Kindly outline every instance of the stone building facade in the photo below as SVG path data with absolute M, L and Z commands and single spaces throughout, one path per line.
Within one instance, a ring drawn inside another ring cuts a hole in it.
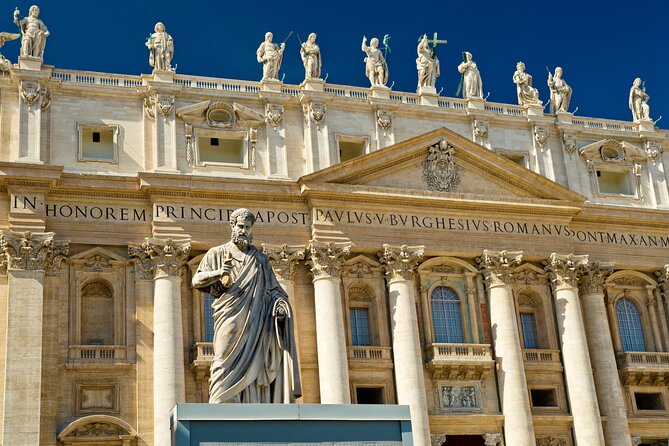
M 177 75 L 169 71 L 133 76 L 65 70 L 23 63 L 0 76 L 0 217 L 2 257 L 0 304 L 0 443 L 4 445 L 167 445 L 169 409 L 177 402 L 206 402 L 211 355 L 211 298 L 190 287 L 193 271 L 206 250 L 229 239 L 229 213 L 241 206 L 256 211 L 255 242 L 263 245 L 295 309 L 304 403 L 397 403 L 410 405 L 416 445 L 666 445 L 669 432 L 669 330 L 667 301 L 669 264 L 669 195 L 663 150 L 669 134 L 648 122 L 634 123 L 545 113 L 540 105 L 521 106 L 392 91 L 377 86 L 370 89 L 306 81 L 301 86 Z

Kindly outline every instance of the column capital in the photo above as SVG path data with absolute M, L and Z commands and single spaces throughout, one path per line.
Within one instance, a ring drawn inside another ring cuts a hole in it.
M 511 269 L 521 263 L 523 251 L 516 251 L 512 252 L 504 250 L 502 251 L 496 251 L 484 250 L 483 255 L 475 260 L 483 274 L 487 287 L 509 285 L 511 280 Z
M 342 265 L 346 256 L 350 254 L 351 242 L 324 242 L 313 240 L 309 244 L 309 252 L 310 256 L 308 263 L 311 267 L 310 271 L 312 272 L 314 280 L 324 278 L 339 278 Z
M 637 446 L 641 444 L 642 440 L 641 437 L 636 436 L 632 436 L 631 438 L 631 442 L 633 446 Z
M 54 232 L 41 233 L 25 232 L 17 232 L 2 230 L 0 234 L 0 274 L 6 274 L 8 270 L 44 270 L 46 275 L 57 275 L 60 271 L 60 266 L 69 253 L 69 241 L 53 241 Z
M 581 268 L 588 264 L 588 255 L 560 254 L 552 253 L 549 258 L 543 262 L 545 269 L 549 274 L 552 282 L 558 288 L 570 287 L 575 288 L 578 283 L 578 273 Z
M 502 434 L 500 433 L 483 433 L 482 436 L 485 443 L 485 446 L 497 446 L 501 445 L 502 439 Z
M 420 259 L 422 259 L 424 251 L 424 246 L 406 246 L 408 245 L 395 246 L 384 243 L 384 252 L 378 254 L 381 263 L 389 282 L 400 280 L 413 280 L 415 269 Z
M 580 294 L 584 295 L 597 294 L 604 294 L 604 284 L 609 275 L 613 272 L 613 263 L 605 262 L 589 262 L 578 269 L 580 281 L 579 282 Z
M 275 273 L 280 279 L 287 281 L 293 281 L 295 270 L 300 261 L 305 258 L 305 246 L 290 246 L 286 244 L 280 245 L 262 244 L 263 251 L 268 257 Z
M 191 248 L 189 240 L 157 239 L 147 237 L 141 246 L 131 244 L 128 248 L 129 255 L 134 259 L 136 278 L 140 280 L 149 280 L 164 277 L 178 277 L 185 266 Z
M 431 434 L 431 445 L 434 446 L 441 446 L 445 443 L 446 439 L 446 434 Z

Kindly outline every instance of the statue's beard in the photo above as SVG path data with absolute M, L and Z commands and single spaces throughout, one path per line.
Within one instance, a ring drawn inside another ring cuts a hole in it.
M 240 249 L 244 249 L 248 247 L 251 243 L 253 238 L 251 234 L 247 234 L 246 236 L 242 236 L 234 232 L 232 234 L 232 242 Z

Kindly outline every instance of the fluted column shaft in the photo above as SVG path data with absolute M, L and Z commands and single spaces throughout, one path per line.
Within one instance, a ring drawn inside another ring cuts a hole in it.
M 536 441 L 534 431 L 523 358 L 512 290 L 510 284 L 511 268 L 521 263 L 522 252 L 495 252 L 486 250 L 478 261 L 484 275 L 489 298 L 490 320 L 493 333 L 493 340 L 498 372 L 497 374 L 504 420 L 504 432 L 507 444 L 517 446 L 535 446 Z
M 154 345 L 153 357 L 154 411 L 154 445 L 171 444 L 169 413 L 177 402 L 185 402 L 185 380 L 182 313 L 181 308 L 181 275 L 190 250 L 190 243 L 186 241 L 147 239 L 141 247 L 130 247 L 130 254 L 138 259 L 135 265 L 144 265 L 144 272 L 135 268 L 140 280 L 153 276 L 154 286 L 154 300 L 153 323 Z
M 43 304 L 45 275 L 59 273 L 58 267 L 67 254 L 68 248 L 66 243 L 57 243 L 53 241 L 54 233 L 16 233 L 3 230 L 0 234 L 0 255 L 4 263 L 2 272 L 7 274 L 7 320 L 6 333 L 2 333 L 3 342 L 6 342 L 6 360 L 4 382 L 4 404 L 1 443 L 7 446 L 40 445 L 42 357 L 43 317 Z
M 340 270 L 344 258 L 350 251 L 350 243 L 323 243 L 313 241 L 310 247 L 310 260 L 312 267 L 315 302 L 316 330 L 320 394 L 321 404 L 349 404 L 351 400 L 350 395 L 347 350 L 342 305 Z
M 626 407 L 623 392 L 618 376 L 618 370 L 612 341 L 609 334 L 610 330 L 604 298 L 603 283 L 612 270 L 611 264 L 589 263 L 582 271 L 580 289 L 585 325 L 586 335 L 601 414 L 609 418 L 603 430 L 606 446 L 631 446 Z
M 576 446 L 604 446 L 604 438 L 595 384 L 593 377 L 588 344 L 577 286 L 578 269 L 588 265 L 588 256 L 562 255 L 553 253 L 546 263 L 546 269 L 549 273 L 552 281 L 557 315 L 567 388 L 573 418 Z M 608 334 L 608 330 L 603 333 Z
M 380 254 L 380 258 L 383 263 L 388 281 L 394 364 L 395 379 L 397 386 L 397 400 L 399 404 L 408 404 L 410 407 L 414 445 L 430 445 L 429 417 L 427 407 L 424 375 L 416 310 L 416 296 L 414 278 L 414 271 L 418 261 L 423 255 L 423 246 L 396 246 L 384 245 L 384 252 Z

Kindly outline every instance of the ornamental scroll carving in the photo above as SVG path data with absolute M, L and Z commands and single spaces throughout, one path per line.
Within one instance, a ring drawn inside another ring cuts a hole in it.
M 474 133 L 476 140 L 479 144 L 483 144 L 488 137 L 489 129 L 488 120 L 476 119 L 474 122 Z
M 377 122 L 378 127 L 383 131 L 384 136 L 387 136 L 387 132 L 392 126 L 392 121 L 393 115 L 391 111 L 385 110 L 377 110 L 376 114 Z
M 580 276 L 579 286 L 581 295 L 598 294 L 603 294 L 605 281 L 613 271 L 613 263 L 609 263 L 591 262 L 580 268 L 578 272 Z
M 300 261 L 305 258 L 305 246 L 290 246 L 285 244 L 279 245 L 263 244 L 262 246 L 263 250 L 268 256 L 275 273 L 280 279 L 287 281 L 293 281 L 295 270 Z
M 150 280 L 155 278 L 168 277 L 178 277 L 181 273 L 185 266 L 186 261 L 190 252 L 190 242 L 183 240 L 179 241 L 170 239 L 162 240 L 147 238 L 141 246 L 129 246 L 129 256 L 134 259 L 136 278 L 142 280 Z
M 548 129 L 544 126 L 534 126 L 534 138 L 538 146 L 543 150 L 545 147 L 548 140 Z
M 482 435 L 485 445 L 486 446 L 501 446 L 503 445 L 502 438 L 502 434 L 500 433 L 485 433 Z
M 344 259 L 350 254 L 351 242 L 325 242 L 311 241 L 309 248 L 310 257 L 307 263 L 310 265 L 314 279 L 329 278 L 339 278 Z
M 443 446 L 446 441 L 447 435 L 445 434 L 431 434 L 431 446 Z
M 569 287 L 576 287 L 578 283 L 578 279 L 579 271 L 588 264 L 588 255 L 577 255 L 571 254 L 565 255 L 552 253 L 548 260 L 544 261 L 545 268 L 554 286 L 558 288 Z
M 507 285 L 511 283 L 511 269 L 520 264 L 522 257 L 522 251 L 510 252 L 505 250 L 501 251 L 494 251 L 484 250 L 483 255 L 476 260 L 483 274 L 487 287 L 496 286 Z
M 423 177 L 427 185 L 430 190 L 446 192 L 454 191 L 458 184 L 460 179 L 460 167 L 455 164 L 454 159 L 454 147 L 449 144 L 442 138 L 438 143 L 429 147 L 427 159 L 423 163 Z
M 54 233 L 34 233 L 30 232 L 18 233 L 7 231 L 0 231 L 0 249 L 2 253 L 2 260 L 0 264 L 0 274 L 6 274 L 8 270 L 44 270 L 46 275 L 57 275 L 60 271 L 61 265 L 69 253 L 69 242 L 57 242 L 53 241 Z
M 565 133 L 564 133 L 562 138 L 562 142 L 563 148 L 567 153 L 572 154 L 576 152 L 577 144 L 576 139 L 576 135 Z
M 23 101 L 28 107 L 32 107 L 42 95 L 42 88 L 40 84 L 36 82 L 21 82 L 20 89 L 20 94 Z
M 379 254 L 379 258 L 381 262 L 387 278 L 389 282 L 400 280 L 413 280 L 415 269 L 420 259 L 422 259 L 424 251 L 424 246 L 409 246 L 405 245 L 399 246 L 395 246 L 384 244 L 384 252 Z
M 537 442 L 537 446 L 567 446 L 567 439 L 564 437 L 547 436 L 549 437 L 539 437 Z
M 156 98 L 156 107 L 165 120 L 167 119 L 174 107 L 175 99 L 174 95 L 162 94 L 158 94 Z
M 280 104 L 272 104 L 268 103 L 266 106 L 266 120 L 272 127 L 276 131 L 277 128 L 282 119 L 284 111 L 284 106 Z
M 323 103 L 312 102 L 303 105 L 303 110 L 305 117 L 306 121 L 312 120 L 316 125 L 318 129 L 323 122 L 325 117 L 326 109 L 326 105 Z

